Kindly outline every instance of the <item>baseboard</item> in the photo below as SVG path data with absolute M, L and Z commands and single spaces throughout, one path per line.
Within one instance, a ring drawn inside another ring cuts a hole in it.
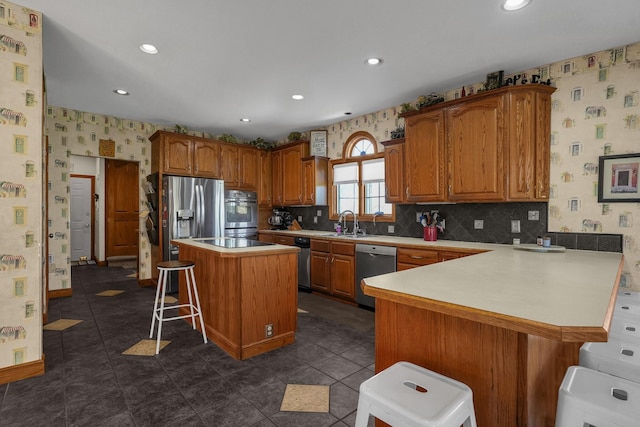
M 153 279 L 138 279 L 138 285 L 141 287 L 156 287 L 157 285 L 157 281 Z
M 49 299 L 62 298 L 67 297 L 71 297 L 73 292 L 71 288 L 64 288 L 66 289 L 50 290 L 48 291 L 48 295 Z
M 43 354 L 41 359 L 36 361 L 24 363 L 19 365 L 10 366 L 5 368 L 0 368 L 0 384 L 5 384 L 45 374 L 45 356 Z

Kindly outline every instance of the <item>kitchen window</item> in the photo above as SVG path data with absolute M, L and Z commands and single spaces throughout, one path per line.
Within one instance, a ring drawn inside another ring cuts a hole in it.
M 385 202 L 385 182 L 384 159 L 383 153 L 378 153 L 377 144 L 374 138 L 366 132 L 356 132 L 345 142 L 343 150 L 343 160 L 331 160 L 331 168 L 332 196 L 330 202 L 330 216 L 332 220 L 338 219 L 339 213 L 346 210 L 354 211 L 360 220 L 369 221 L 387 221 L 395 221 L 395 210 L 393 205 Z

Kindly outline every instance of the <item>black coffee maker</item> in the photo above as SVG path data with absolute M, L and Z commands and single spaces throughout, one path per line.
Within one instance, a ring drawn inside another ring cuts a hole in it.
M 273 215 L 269 217 L 268 222 L 270 226 L 271 224 L 272 229 L 278 230 L 282 230 L 287 229 L 291 225 L 293 221 L 293 217 L 289 212 L 282 210 L 277 209 L 273 209 Z

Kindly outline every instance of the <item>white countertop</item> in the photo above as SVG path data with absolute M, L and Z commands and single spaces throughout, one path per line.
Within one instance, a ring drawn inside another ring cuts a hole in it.
M 252 255 L 261 253 L 268 254 L 271 252 L 299 252 L 300 248 L 292 246 L 273 244 L 269 245 L 252 247 L 231 248 L 222 247 L 200 242 L 203 240 L 208 240 L 212 238 L 197 238 L 195 239 L 182 239 L 172 240 L 172 243 L 179 246 L 182 245 L 188 245 L 203 249 L 217 252 L 224 255 L 232 255 L 236 256 L 241 255 Z
M 389 236 L 368 236 L 367 238 L 339 239 L 356 242 L 372 242 L 384 245 L 401 245 L 445 250 L 449 248 L 483 250 L 487 252 L 403 271 L 364 279 L 366 294 L 398 301 L 406 300 L 412 304 L 443 312 L 460 312 L 462 317 L 494 324 L 503 323 L 514 325 L 513 330 L 530 332 L 541 328 L 540 335 L 571 341 L 580 341 L 578 329 L 588 334 L 598 330 L 606 335 L 615 292 L 623 257 L 622 253 L 570 250 L 546 253 L 517 250 L 511 245 L 490 244 L 442 240 L 427 242 L 421 239 Z M 314 237 L 325 237 L 330 232 L 313 230 L 287 231 L 272 231 Z

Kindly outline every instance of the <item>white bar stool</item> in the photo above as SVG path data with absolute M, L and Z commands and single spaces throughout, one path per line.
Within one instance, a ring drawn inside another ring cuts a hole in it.
M 159 354 L 162 326 L 163 322 L 181 319 L 190 318 L 194 331 L 196 327 L 195 317 L 199 317 L 200 324 L 204 343 L 206 344 L 207 340 L 199 299 L 194 273 L 194 269 L 195 263 L 192 261 L 180 260 L 178 261 L 171 261 L 161 262 L 157 264 L 159 275 L 150 332 L 150 338 L 153 338 L 154 327 L 157 319 L 158 321 L 158 327 L 156 349 L 156 354 Z M 165 307 L 165 300 L 167 276 L 171 271 L 185 271 L 186 285 L 189 303 Z M 178 309 L 184 307 L 189 307 L 190 314 L 165 318 L 164 313 L 165 310 Z
M 610 336 L 609 342 L 586 342 L 581 348 L 579 354 L 579 362 L 580 366 L 607 373 L 614 376 L 638 383 L 640 383 L 640 344 L 636 344 L 626 341 L 620 341 Z
M 613 317 L 624 317 L 632 319 L 640 320 L 640 302 L 635 302 L 627 300 L 621 299 L 616 299 Z
M 617 297 L 616 302 L 625 302 L 633 304 L 640 305 L 640 292 L 630 290 L 625 288 L 620 288 L 617 293 Z
M 419 426 L 458 427 L 462 424 L 466 427 L 477 427 L 473 402 L 472 390 L 465 384 L 408 362 L 397 362 L 361 384 L 355 427 L 366 427 L 370 415 L 394 426 L 412 427 Z
M 609 337 L 621 341 L 628 341 L 640 345 L 640 319 L 636 320 L 620 316 L 614 316 L 612 319 L 611 326 L 609 332 Z
M 637 427 L 640 419 L 640 385 L 623 379 L 582 367 L 573 366 L 568 368 L 559 390 L 555 427 L 604 426 Z

